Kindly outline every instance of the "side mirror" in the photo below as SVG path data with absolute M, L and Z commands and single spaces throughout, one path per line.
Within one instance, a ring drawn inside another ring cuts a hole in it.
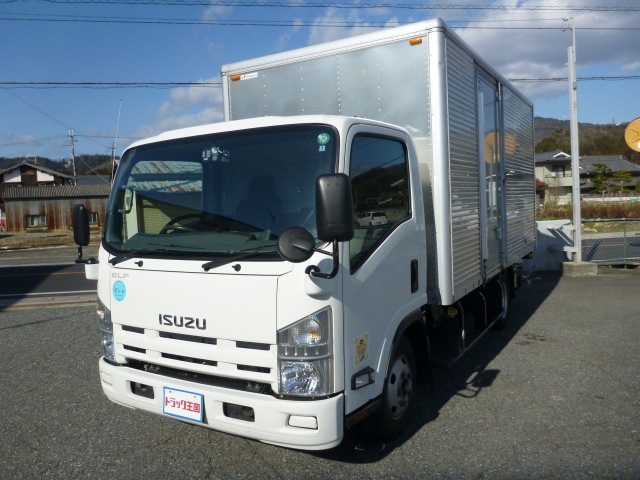
M 278 239 L 277 245 L 278 251 L 283 258 L 288 261 L 294 263 L 301 263 L 307 261 L 314 254 L 315 240 L 312 234 L 307 230 L 301 227 L 291 227 L 284 231 Z
M 90 239 L 89 219 L 87 211 L 84 204 L 75 204 L 73 212 L 73 224 L 74 242 L 79 246 L 88 246 Z
M 317 234 L 319 239 L 326 242 L 333 241 L 343 242 L 351 240 L 354 236 L 353 209 L 350 178 L 344 174 L 329 174 L 318 177 L 316 183 L 316 214 Z

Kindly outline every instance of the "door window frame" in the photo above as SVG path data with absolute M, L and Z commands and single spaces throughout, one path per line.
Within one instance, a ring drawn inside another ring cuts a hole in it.
M 410 150 L 406 147 L 411 138 L 404 132 L 388 128 L 369 125 L 353 125 L 349 130 L 346 138 L 345 159 L 345 172 L 351 180 L 350 174 L 351 166 L 351 154 L 353 142 L 357 136 L 365 136 L 391 140 L 399 142 L 404 149 L 407 187 L 407 197 L 408 211 L 406 215 L 391 226 L 369 249 L 353 266 L 351 266 L 350 251 L 350 243 L 345 242 L 346 255 L 343 255 L 345 261 L 345 265 L 352 276 L 371 257 L 391 234 L 401 225 L 410 220 L 413 216 L 413 196 L 411 190 L 411 186 L 412 182 L 410 170 Z

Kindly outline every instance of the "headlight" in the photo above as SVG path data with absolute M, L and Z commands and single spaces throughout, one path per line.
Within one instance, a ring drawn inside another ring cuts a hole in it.
M 333 382 L 332 335 L 331 328 L 332 324 L 331 311 L 329 307 L 311 315 L 278 332 L 278 368 L 280 393 L 288 395 L 313 396 L 323 396 L 332 393 Z
M 112 361 L 115 361 L 115 346 L 113 336 L 113 325 L 111 319 L 111 312 L 106 308 L 102 302 L 98 299 L 97 310 L 97 316 L 99 323 L 104 357 Z

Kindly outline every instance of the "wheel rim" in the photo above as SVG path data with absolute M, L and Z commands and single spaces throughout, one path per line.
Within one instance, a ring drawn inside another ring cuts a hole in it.
M 509 304 L 509 299 L 508 297 L 509 293 L 507 287 L 506 282 L 502 281 L 499 281 L 500 287 L 501 287 L 502 301 L 502 306 L 503 318 L 507 316 Z
M 406 411 L 409 405 L 409 398 L 413 392 L 413 375 L 407 358 L 403 355 L 396 358 L 391 368 L 387 378 L 387 403 L 391 417 L 395 420 L 400 419 Z

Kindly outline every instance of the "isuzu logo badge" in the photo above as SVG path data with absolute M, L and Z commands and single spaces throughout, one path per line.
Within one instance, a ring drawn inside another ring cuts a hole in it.
M 206 319 L 203 318 L 202 320 L 198 318 L 192 317 L 179 316 L 167 314 L 159 314 L 159 325 L 180 327 L 182 328 L 195 329 L 206 330 Z

